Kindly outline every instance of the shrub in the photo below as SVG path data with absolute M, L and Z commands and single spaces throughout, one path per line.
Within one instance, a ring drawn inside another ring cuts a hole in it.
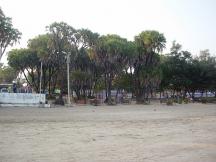
M 93 96 L 88 96 L 88 99 L 95 99 L 97 97 Z
M 206 102 L 207 104 L 207 99 L 206 98 L 202 98 L 201 101 L 201 103 L 205 104 Z
M 174 104 L 175 103 L 182 104 L 183 100 L 181 97 L 176 97 L 174 98 L 173 99 Z
M 115 99 L 116 98 L 111 98 L 111 100 L 109 102 L 107 99 L 107 104 L 110 105 L 116 105 L 117 103 Z
M 178 99 L 178 104 L 182 104 L 183 103 L 183 99 L 181 98 Z
M 61 94 L 55 101 L 54 104 L 59 105 L 64 105 L 65 104 L 63 99 Z
M 191 101 L 190 100 L 189 98 L 184 98 L 184 100 L 183 100 L 185 104 L 187 104 Z
M 95 98 L 93 99 L 91 99 L 89 100 L 91 105 L 98 106 L 100 104 L 100 100 L 99 100 Z
M 216 103 L 216 98 L 212 97 L 204 97 L 206 98 L 201 98 L 201 103 Z
M 178 102 L 177 98 L 174 98 L 173 101 L 174 103 L 178 103 Z
M 55 95 L 49 94 L 51 95 L 47 95 L 47 100 L 52 100 L 56 99 Z
M 168 99 L 166 103 L 168 106 L 172 106 L 174 101 L 172 99 Z

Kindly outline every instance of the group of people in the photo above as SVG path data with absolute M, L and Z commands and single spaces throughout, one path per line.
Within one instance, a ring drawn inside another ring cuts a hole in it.
M 13 85 L 4 85 L 1 89 L 1 93 L 32 93 L 32 88 L 29 86 L 23 86 L 18 88 L 16 83 L 11 84 Z

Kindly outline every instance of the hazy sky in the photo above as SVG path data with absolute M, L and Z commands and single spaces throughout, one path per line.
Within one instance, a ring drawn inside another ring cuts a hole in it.
M 198 54 L 200 50 L 209 49 L 212 54 L 216 54 L 216 0 L 0 0 L 0 5 L 6 16 L 11 17 L 14 25 L 17 28 L 23 33 L 20 44 L 15 47 L 26 47 L 28 39 L 32 38 L 38 35 L 46 32 L 45 26 L 49 25 L 55 21 L 59 22 L 63 21 L 76 28 L 87 28 L 100 34 L 117 34 L 130 40 L 133 40 L 134 36 L 145 30 L 157 30 L 165 35 L 167 42 L 167 51 L 169 51 L 172 41 L 175 40 L 183 45 L 183 49 L 191 51 L 194 55 Z

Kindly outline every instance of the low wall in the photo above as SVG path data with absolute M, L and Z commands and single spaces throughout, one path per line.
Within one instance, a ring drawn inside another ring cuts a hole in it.
M 0 93 L 0 104 L 45 104 L 45 94 L 40 94 L 24 93 Z

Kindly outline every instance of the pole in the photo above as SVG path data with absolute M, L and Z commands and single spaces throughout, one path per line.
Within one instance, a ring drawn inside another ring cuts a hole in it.
M 1 60 L 3 53 L 1 48 L 0 51 L 0 60 Z
M 42 65 L 43 67 L 42 62 L 41 60 L 41 65 L 40 72 L 41 70 L 40 77 L 40 89 L 39 87 L 40 92 L 39 93 L 41 94 L 42 81 Z
M 67 75 L 68 89 L 68 105 L 70 106 L 71 105 L 70 98 L 70 79 L 69 70 L 69 66 L 70 58 L 68 53 L 67 55 Z

